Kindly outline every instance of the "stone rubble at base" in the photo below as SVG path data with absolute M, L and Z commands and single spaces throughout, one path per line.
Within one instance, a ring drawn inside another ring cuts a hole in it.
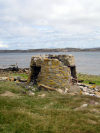
M 82 93 L 84 95 L 95 96 L 99 98 L 100 98 L 100 91 L 99 93 L 100 90 L 97 89 L 96 85 L 88 85 L 80 83 L 77 83 L 77 84 L 80 88 L 80 93 Z

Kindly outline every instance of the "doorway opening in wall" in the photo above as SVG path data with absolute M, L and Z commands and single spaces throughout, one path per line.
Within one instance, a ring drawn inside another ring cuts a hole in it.
M 76 67 L 75 66 L 71 66 L 70 68 L 71 72 L 71 76 L 75 79 L 77 78 L 76 71 Z
M 39 74 L 41 70 L 41 67 L 39 66 L 33 66 L 32 70 L 33 68 L 33 78 L 34 84 L 37 84 L 37 79 Z

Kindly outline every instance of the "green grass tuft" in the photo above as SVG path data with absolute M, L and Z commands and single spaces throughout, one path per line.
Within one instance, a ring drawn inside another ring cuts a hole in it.
M 13 76 L 19 76 L 23 79 L 28 79 L 28 74 L 22 73 L 14 73 L 10 75 Z

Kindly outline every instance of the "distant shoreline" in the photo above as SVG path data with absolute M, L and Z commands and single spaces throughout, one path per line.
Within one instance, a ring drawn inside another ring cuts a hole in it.
M 35 49 L 21 50 L 0 50 L 0 53 L 25 53 L 38 52 L 100 52 L 100 48 L 94 48 L 86 49 L 72 48 L 58 48 L 54 49 Z

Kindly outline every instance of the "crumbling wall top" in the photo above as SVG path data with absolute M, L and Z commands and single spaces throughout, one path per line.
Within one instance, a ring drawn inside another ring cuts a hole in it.
M 44 60 L 53 59 L 57 59 L 62 62 L 65 66 L 70 66 L 68 67 L 75 66 L 75 61 L 74 56 L 70 55 L 54 55 L 48 54 L 50 55 L 43 55 L 37 56 L 33 56 L 31 60 L 31 64 L 29 65 L 33 66 L 36 65 L 37 66 L 41 66 L 41 64 L 42 64 Z

